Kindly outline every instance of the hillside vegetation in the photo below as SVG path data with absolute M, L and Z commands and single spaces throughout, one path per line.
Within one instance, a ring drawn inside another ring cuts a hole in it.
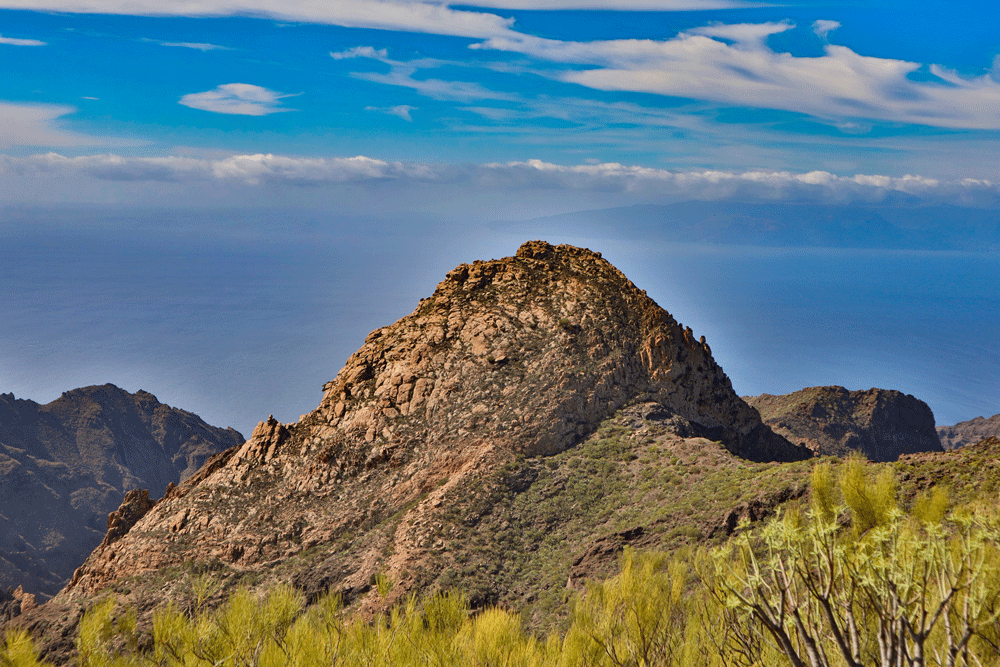
M 412 595 L 370 620 L 343 611 L 338 595 L 326 594 L 309 606 L 303 592 L 284 584 L 259 595 L 241 586 L 217 609 L 208 603 L 220 585 L 211 573 L 191 577 L 186 593 L 155 612 L 150 630 L 138 629 L 136 610 L 122 607 L 112 593 L 94 602 L 80 623 L 76 642 L 80 667 L 168 665 L 414 665 L 546 665 L 603 667 L 697 665 L 891 666 L 1000 665 L 1000 516 L 986 484 L 992 465 L 967 468 L 981 483 L 949 487 L 926 482 L 935 471 L 934 462 L 915 460 L 874 466 L 853 458 L 841 463 L 827 458 L 810 470 L 808 501 L 787 503 L 778 516 L 754 529 L 745 528 L 720 544 L 681 547 L 669 553 L 624 549 L 616 576 L 590 582 L 571 599 L 566 623 L 545 633 L 531 632 L 517 609 L 490 606 L 473 613 L 463 590 L 444 590 L 420 600 Z M 13 631 L 0 651 L 0 665 L 39 665 L 30 638 Z M 1000 442 L 994 439 L 967 450 L 971 456 L 994 461 Z M 393 582 L 379 576 L 374 586 L 381 597 L 389 596 Z

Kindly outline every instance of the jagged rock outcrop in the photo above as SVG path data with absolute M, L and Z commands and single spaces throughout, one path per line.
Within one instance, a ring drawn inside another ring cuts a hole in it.
M 941 452 L 942 448 L 935 428 L 933 412 L 923 401 L 895 390 L 871 389 L 864 391 L 849 391 L 841 386 L 807 388 L 790 394 L 776 396 L 767 394 L 755 397 L 745 397 L 746 401 L 757 409 L 766 423 L 777 433 L 793 442 L 800 443 L 820 455 L 844 456 L 852 452 L 860 452 L 872 461 L 894 461 L 901 455 L 922 452 Z
M 399 524 L 370 531 L 356 543 L 359 552 L 338 584 L 346 591 L 365 584 L 378 567 L 387 570 L 403 592 L 416 584 L 413 574 L 427 549 L 428 525 L 450 492 L 517 457 L 555 454 L 582 440 L 626 402 L 640 397 L 658 404 L 700 433 L 708 430 L 739 456 L 759 461 L 801 459 L 812 454 L 774 435 L 735 393 L 704 339 L 698 340 L 598 254 L 584 249 L 529 241 L 513 257 L 458 266 L 409 316 L 372 333 L 325 390 L 320 406 L 294 424 L 263 421 L 240 450 L 224 454 L 158 504 L 122 538 L 95 551 L 63 594 L 90 594 L 125 576 L 200 559 L 216 559 L 239 568 L 260 569 L 317 545 L 336 543 L 403 511 Z
M 152 393 L 142 391 L 132 394 L 111 384 L 71 390 L 46 405 L 0 393 L 0 588 L 19 586 L 45 600 L 56 593 L 102 539 L 108 514 L 118 508 L 127 490 L 141 487 L 161 496 L 167 486 L 189 476 L 213 454 L 243 442 L 239 432 L 209 426 L 192 413 L 161 404 Z
M 979 417 L 950 426 L 938 426 L 937 430 L 941 443 L 945 450 L 950 450 L 967 445 L 974 444 L 991 437 L 1000 437 L 1000 413 L 989 418 Z
M 16 617 L 37 607 L 36 596 L 30 593 L 26 593 L 20 585 L 16 589 L 9 587 L 6 591 L 0 588 L 0 625 L 11 619 Z
M 99 547 L 106 547 L 122 537 L 155 505 L 155 501 L 150 499 L 148 490 L 142 489 L 133 489 L 126 494 L 119 509 L 109 514 L 106 534 Z

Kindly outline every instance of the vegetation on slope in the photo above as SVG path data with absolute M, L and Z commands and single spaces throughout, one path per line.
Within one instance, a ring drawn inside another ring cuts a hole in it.
M 193 580 L 189 596 L 155 612 L 151 632 L 137 631 L 135 611 L 119 609 L 114 595 L 92 606 L 80 624 L 77 641 L 80 667 L 243 665 L 425 665 L 609 667 L 695 665 L 893 666 L 1000 665 L 1000 518 L 994 501 L 961 489 L 952 497 L 941 484 L 917 490 L 920 478 L 898 465 L 870 466 L 852 458 L 843 464 L 821 462 L 812 469 L 810 501 L 786 506 L 781 515 L 755 530 L 743 530 L 722 544 L 678 548 L 671 554 L 625 550 L 617 576 L 591 583 L 573 599 L 566 628 L 540 637 L 512 610 L 493 606 L 471 613 L 465 595 L 454 590 L 404 602 L 374 619 L 362 619 L 342 611 L 337 595 L 326 595 L 307 608 L 303 594 L 290 586 L 277 586 L 261 597 L 240 588 L 215 610 L 205 604 L 215 584 L 209 574 Z M 14 632 L 0 651 L 0 665 L 38 665 L 29 638 Z M 388 596 L 390 583 L 382 578 L 377 583 L 378 595 Z

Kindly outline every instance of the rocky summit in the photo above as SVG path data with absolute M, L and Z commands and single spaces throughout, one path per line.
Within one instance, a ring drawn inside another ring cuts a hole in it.
M 313 599 L 327 590 L 337 591 L 363 615 L 410 592 L 457 586 L 470 591 L 474 604 L 512 600 L 514 582 L 562 576 L 561 581 L 544 585 L 563 590 L 575 552 L 622 523 L 635 527 L 640 471 L 631 445 L 648 447 L 648 465 L 701 467 L 693 461 L 791 461 L 808 459 L 813 453 L 774 434 L 736 393 L 705 342 L 679 323 L 608 262 L 589 250 L 534 241 L 524 244 L 513 257 L 460 265 L 409 315 L 372 333 L 325 389 L 319 406 L 296 423 L 261 422 L 245 444 L 212 457 L 195 475 L 154 503 L 141 493 L 130 494 L 116 514 L 113 529 L 51 605 L 64 610 L 108 588 L 140 598 L 144 609 L 182 593 L 193 568 L 222 580 L 290 581 Z M 645 534 L 651 544 L 677 526 L 662 518 L 628 535 Z M 369 592 L 377 574 L 395 582 L 388 598 Z M 540 549 L 547 537 L 565 533 L 570 542 Z M 705 532 L 720 519 L 705 517 Z
M 212 455 L 244 441 L 238 431 L 210 426 L 192 413 L 160 403 L 153 394 L 141 390 L 133 394 L 110 384 L 65 391 L 59 398 L 45 405 L 0 393 L 0 588 L 46 599 L 60 590 L 104 536 L 108 514 L 117 508 L 128 490 L 141 487 L 161 496 L 168 486 L 188 477 Z
M 209 555 L 250 566 L 290 555 L 299 549 L 337 538 L 348 527 L 394 513 L 425 495 L 420 510 L 435 506 L 462 479 L 520 456 L 553 455 L 579 442 L 625 403 L 640 396 L 713 433 L 731 451 L 752 461 L 798 460 L 811 454 L 774 435 L 736 394 L 705 341 L 683 327 L 597 252 L 536 241 L 524 244 L 513 257 L 458 266 L 409 316 L 373 332 L 329 384 L 318 408 L 295 423 L 262 422 L 243 446 L 212 459 L 189 483 L 174 490 L 118 544 L 105 545 L 74 577 L 67 591 L 93 591 L 126 574 Z M 394 562 L 406 559 L 410 536 L 400 530 Z M 244 510 L 231 517 L 217 509 L 220 496 Z
M 901 455 L 922 452 L 941 452 L 942 447 L 936 431 L 933 413 L 927 404 L 916 398 L 898 391 L 873 388 L 865 391 L 851 391 L 838 386 L 808 388 L 785 395 L 764 394 L 756 397 L 745 397 L 746 401 L 757 409 L 767 424 L 776 432 L 793 442 L 800 443 L 819 455 L 844 456 L 856 451 L 872 461 L 896 461 Z

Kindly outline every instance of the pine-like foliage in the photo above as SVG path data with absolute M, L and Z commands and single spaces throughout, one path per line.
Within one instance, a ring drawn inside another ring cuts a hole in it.
M 933 489 L 916 498 L 909 515 L 898 508 L 895 479 L 884 470 L 875 476 L 858 460 L 848 460 L 838 473 L 827 463 L 813 469 L 811 507 L 789 510 L 757 531 L 747 530 L 720 547 L 671 554 L 623 552 L 620 574 L 604 582 L 593 582 L 572 603 L 568 629 L 543 640 L 525 632 L 519 615 L 497 607 L 472 613 L 463 594 L 452 590 L 420 600 L 411 597 L 385 615 L 363 621 L 344 612 L 336 596 L 328 595 L 306 609 L 302 594 L 286 585 L 259 596 L 240 588 L 217 610 L 204 605 L 214 586 L 207 577 L 193 580 L 194 603 L 188 608 L 166 607 L 155 612 L 151 637 L 139 639 L 135 613 L 117 608 L 112 598 L 94 605 L 80 622 L 77 645 L 80 667 L 712 667 L 789 665 L 797 667 L 1000 667 L 1000 521 L 994 504 L 979 504 L 950 509 L 947 490 Z M 28 635 L 13 631 L 0 646 L 0 667 L 42 667 Z M 376 594 L 386 596 L 392 585 L 380 579 Z

